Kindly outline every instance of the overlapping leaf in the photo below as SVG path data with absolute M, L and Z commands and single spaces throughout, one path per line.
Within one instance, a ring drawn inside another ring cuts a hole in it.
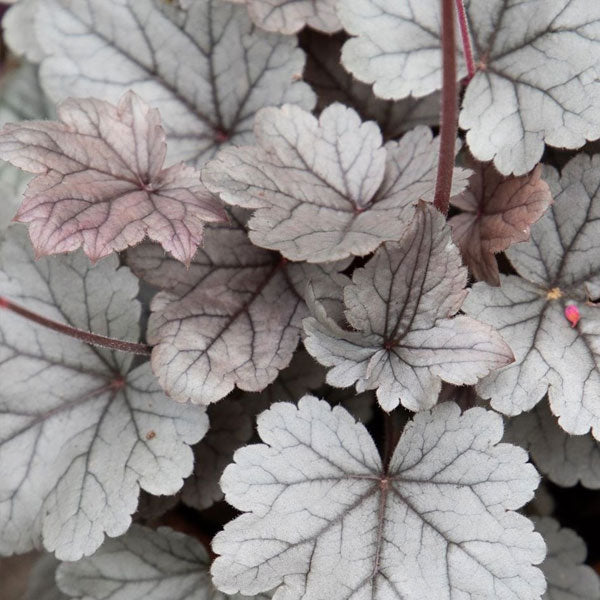
M 539 164 L 528 176 L 504 178 L 491 165 L 475 164 L 471 161 L 468 166 L 474 169 L 468 189 L 454 198 L 452 203 L 464 212 L 449 219 L 449 223 L 453 230 L 453 239 L 459 247 L 465 262 L 476 279 L 485 281 L 492 285 L 500 285 L 499 272 L 494 254 L 505 250 L 513 243 L 525 241 L 529 238 L 529 226 L 539 219 L 551 202 L 552 198 L 549 187 L 541 178 L 541 168 Z
M 313 303 L 313 316 L 304 321 L 306 349 L 322 364 L 332 368 L 327 374 L 327 383 L 337 387 L 345 387 L 356 383 L 357 392 L 375 388 L 380 405 L 388 411 L 401 404 L 414 411 L 431 407 L 437 401 L 442 380 L 457 384 L 472 384 L 489 372 L 512 361 L 510 349 L 491 327 L 464 316 L 454 317 L 466 296 L 466 270 L 461 265 L 458 249 L 451 242 L 449 229 L 436 209 L 423 203 L 419 207 L 415 218 L 398 243 L 387 243 L 379 249 L 365 267 L 354 272 L 353 283 L 345 287 L 343 292 L 347 321 L 354 330 L 348 330 L 329 316 L 317 298 Z
M 67 0 L 44 0 L 36 4 L 35 31 L 45 55 L 42 65 L 42 82 L 47 93 L 57 102 L 67 96 L 90 96 L 114 102 L 128 89 L 133 88 L 151 105 L 159 109 L 166 126 L 169 154 L 172 159 L 203 163 L 226 141 L 238 144 L 252 142 L 252 123 L 257 110 L 265 106 L 296 103 L 308 109 L 314 105 L 314 95 L 306 84 L 298 80 L 304 64 L 304 56 L 293 38 L 262 32 L 253 26 L 244 7 L 236 6 L 222 0 L 195 0 L 186 12 L 175 10 L 163 3 L 150 0 L 91 0 L 83 2 Z M 22 36 L 31 34 L 26 30 L 19 32 Z
M 224 397 L 236 387 L 248 391 L 261 391 L 276 378 L 279 371 L 288 365 L 299 340 L 301 319 L 308 314 L 303 299 L 307 280 L 329 279 L 328 272 L 335 272 L 337 265 L 330 265 L 328 269 L 288 263 L 277 254 L 257 248 L 251 244 L 243 227 L 238 223 L 232 227 L 213 227 L 208 230 L 205 247 L 196 254 L 189 269 L 165 257 L 158 247 L 142 246 L 131 251 L 129 261 L 135 271 L 150 283 L 165 288 L 153 300 L 147 340 L 154 346 L 152 357 L 153 368 L 167 394 L 180 401 L 208 404 Z
M 510 419 L 506 429 L 505 440 L 520 445 L 528 450 L 532 459 L 540 471 L 556 484 L 568 487 L 580 483 L 589 489 L 600 489 L 600 443 L 590 435 L 574 436 L 567 434 L 557 423 L 546 404 L 540 403 L 531 411 Z
M 128 530 L 141 488 L 156 494 L 174 494 L 192 470 L 192 450 L 188 446 L 200 440 L 209 426 L 203 409 L 178 405 L 165 398 L 146 363 L 131 370 L 131 356 L 90 347 L 5 311 L 0 322 L 0 412 L 0 463 L 7 466 L 0 481 L 0 554 L 20 553 L 41 545 L 63 559 L 74 560 L 97 550 L 106 535 L 117 536 Z M 51 319 L 116 338 L 135 340 L 138 335 L 139 304 L 135 301 L 137 282 L 127 268 L 119 268 L 116 255 L 92 268 L 82 254 L 34 261 L 24 230 L 11 228 L 1 248 L 1 287 L 3 295 Z
M 312 28 L 327 33 L 332 33 L 342 28 L 336 13 L 337 0 L 229 0 L 236 3 L 246 4 L 251 18 L 260 27 L 266 30 L 286 34 L 292 34 L 297 32 L 307 25 Z
M 57 573 L 57 580 L 61 589 L 70 598 L 81 600 L 198 600 L 228 600 L 242 600 L 239 596 L 233 597 L 219 593 L 211 583 L 208 571 L 209 563 L 208 553 L 202 544 L 194 538 L 163 527 L 155 531 L 135 525 L 123 537 L 107 541 L 95 555 L 75 563 L 63 563 Z M 256 600 L 266 600 L 271 596 L 261 593 Z
M 548 552 L 545 560 L 540 567 L 547 580 L 547 590 L 541 600 L 600 600 L 600 581 L 597 574 L 590 566 L 583 564 L 586 558 L 587 550 L 584 542 L 573 530 L 566 528 L 561 528 L 559 523 L 554 519 L 546 517 L 534 520 L 537 529 L 543 536 L 547 546 Z
M 469 147 L 476 158 L 483 161 L 492 160 L 502 174 L 525 174 L 540 160 L 545 143 L 558 147 L 579 148 L 588 140 L 600 138 L 600 83 L 598 76 L 600 41 L 600 6 L 577 0 L 490 0 L 468 3 L 467 10 L 479 69 L 465 91 L 459 123 L 466 130 Z M 441 87 L 440 13 L 439 2 L 415 0 L 340 0 L 339 15 L 346 30 L 357 37 L 347 42 L 343 51 L 343 64 L 359 79 L 374 84 L 375 93 L 384 98 L 402 98 L 409 95 L 422 96 Z M 459 78 L 466 74 L 460 67 Z
M 181 163 L 163 169 L 166 152 L 165 137 L 158 111 L 151 108 L 133 92 L 127 92 L 116 106 L 97 99 L 68 99 L 58 106 L 58 121 L 30 121 L 6 125 L 0 132 L 0 158 L 36 176 L 28 187 L 16 219 L 29 224 L 30 234 L 37 256 L 72 251 L 81 246 L 92 261 L 140 242 L 146 235 L 158 242 L 179 261 L 189 263 L 202 239 L 204 223 L 226 221 L 226 213 L 217 200 L 200 184 L 198 171 Z
M 544 174 L 554 196 L 554 203 L 541 219 L 531 227 L 531 240 L 511 247 L 506 253 L 520 276 L 501 277 L 502 288 L 492 288 L 482 282 L 475 285 L 463 307 L 466 312 L 498 329 L 515 354 L 515 363 L 491 374 L 479 383 L 477 389 L 482 398 L 491 399 L 491 406 L 505 414 L 514 415 L 530 409 L 548 393 L 552 412 L 559 417 L 560 426 L 571 434 L 580 435 L 592 428 L 595 438 L 600 437 L 600 408 L 597 400 L 600 395 L 600 308 L 587 305 L 587 285 L 597 286 L 600 278 L 600 156 L 578 155 L 565 166 L 560 177 L 554 169 L 548 168 Z M 564 314 L 566 306 L 573 303 L 578 306 L 580 321 L 574 328 Z
M 297 406 L 279 402 L 258 417 L 258 432 L 265 443 L 239 449 L 221 481 L 228 502 L 244 512 L 213 539 L 213 550 L 220 555 L 212 565 L 213 582 L 223 592 L 253 594 L 279 586 L 274 599 L 327 598 L 331 600 L 354 598 L 429 600 L 433 598 L 466 597 L 490 597 L 492 589 L 496 599 L 536 600 L 544 590 L 543 575 L 532 565 L 543 561 L 544 544 L 527 519 L 513 511 L 531 498 L 539 478 L 521 448 L 498 443 L 503 433 L 500 416 L 477 407 L 461 415 L 458 406 L 448 402 L 416 415 L 406 428 L 385 471 L 370 434 L 341 407 L 332 408 L 325 402 L 306 395 Z
M 375 123 L 362 123 L 356 111 L 336 103 L 325 109 L 318 120 L 309 113 L 295 106 L 265 109 L 256 116 L 255 129 L 258 146 L 225 149 L 203 169 L 203 181 L 211 191 L 218 192 L 227 203 L 255 210 L 248 224 L 252 241 L 262 247 L 279 250 L 287 259 L 326 262 L 354 255 L 367 255 L 384 241 L 398 239 L 414 213 L 414 207 L 419 199 L 432 199 L 437 169 L 438 142 L 427 127 L 416 128 L 397 142 L 389 142 L 383 147 L 381 135 Z M 457 168 L 452 193 L 457 193 L 465 187 L 466 172 Z

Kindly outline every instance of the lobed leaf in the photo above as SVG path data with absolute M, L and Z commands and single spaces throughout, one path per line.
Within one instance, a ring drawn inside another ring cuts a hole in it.
M 213 540 L 213 550 L 219 555 L 211 568 L 214 584 L 225 593 L 253 594 L 279 586 L 273 598 L 291 600 L 303 598 L 413 600 L 464 596 L 522 600 L 537 599 L 544 590 L 544 577 L 533 565 L 543 561 L 544 543 L 527 519 L 513 511 L 531 498 L 539 478 L 521 448 L 499 443 L 502 433 L 501 417 L 478 407 L 461 414 L 457 405 L 448 402 L 416 415 L 405 429 L 386 471 L 368 431 L 343 409 L 306 395 L 297 406 L 279 402 L 258 417 L 258 431 L 264 443 L 239 449 L 221 481 L 228 502 L 244 513 L 228 524 Z
M 414 213 L 414 207 L 419 199 L 433 200 L 439 142 L 425 126 L 414 129 L 397 142 L 388 142 L 384 147 L 378 127 L 372 122 L 362 123 L 356 111 L 336 103 L 326 108 L 318 119 L 295 105 L 265 109 L 256 116 L 255 130 L 258 146 L 225 149 L 204 168 L 202 178 L 208 189 L 219 194 L 226 203 L 255 210 L 248 224 L 251 242 L 261 247 L 278 250 L 288 259 L 324 262 L 369 254 L 385 241 L 399 239 Z M 457 168 L 452 194 L 464 189 L 467 172 Z
M 460 249 L 463 259 L 475 278 L 496 286 L 500 284 L 499 273 L 494 254 L 505 250 L 513 243 L 525 241 L 529 238 L 530 225 L 539 219 L 553 200 L 549 187 L 541 178 L 542 167 L 539 165 L 527 176 L 503 178 L 492 166 L 470 161 L 468 166 L 474 170 L 468 189 L 453 198 L 452 204 L 461 209 L 461 213 L 452 217 L 448 222 L 453 230 L 453 239 Z
M 574 436 L 567 434 L 557 423 L 548 406 L 540 403 L 532 410 L 509 420 L 506 428 L 505 441 L 520 445 L 526 449 L 539 470 L 554 483 L 566 487 L 574 486 L 579 483 L 588 489 L 600 489 L 600 443 L 590 435 Z
M 520 276 L 501 277 L 501 288 L 492 288 L 482 283 L 476 283 L 462 308 L 465 312 L 495 327 L 509 344 L 516 358 L 514 363 L 489 375 L 478 384 L 477 391 L 484 399 L 491 399 L 491 406 L 504 414 L 515 415 L 531 409 L 548 393 L 552 412 L 559 417 L 559 425 L 570 434 L 581 435 L 592 429 L 595 438 L 600 437 L 600 412 L 597 401 L 600 391 L 600 308 L 586 304 L 588 285 L 597 285 L 600 279 L 600 156 L 589 157 L 579 154 L 565 166 L 560 177 L 554 169 L 547 167 L 544 174 L 554 196 L 554 203 L 537 223 L 532 226 L 530 241 L 512 246 L 506 254 Z M 572 303 L 579 307 L 580 321 L 575 327 L 566 319 L 565 308 Z
M 62 563 L 57 573 L 57 581 L 62 591 L 70 598 L 81 600 L 209 600 L 226 600 L 233 597 L 219 593 L 212 585 L 208 574 L 209 560 L 208 553 L 200 542 L 193 538 L 165 527 L 159 528 L 155 531 L 134 524 L 123 537 L 108 541 L 92 557 L 73 563 Z M 262 594 L 256 600 L 266 600 L 270 596 Z M 241 596 L 234 600 L 242 600 Z
M 28 186 L 16 219 L 29 225 L 29 231 L 37 256 L 73 251 L 81 246 L 92 261 L 140 242 L 146 235 L 158 242 L 177 259 L 188 264 L 202 240 L 204 223 L 226 221 L 226 213 L 215 198 L 208 193 L 199 181 L 199 173 L 182 163 L 163 169 L 166 150 L 165 139 L 158 111 L 149 107 L 132 91 L 122 97 L 117 106 L 95 99 L 68 99 L 58 106 L 58 121 L 30 121 L 6 125 L 0 132 L 0 158 L 36 176 Z
M 0 480 L 0 554 L 21 553 L 42 545 L 63 560 L 76 560 L 97 550 L 106 536 L 122 535 L 130 525 L 140 489 L 156 494 L 174 494 L 192 470 L 193 456 L 189 445 L 200 441 L 208 427 L 205 411 L 197 407 L 184 407 L 166 400 L 146 363 L 132 369 L 132 356 L 92 347 L 4 311 L 0 323 L 0 414 L 0 463 L 12 465 Z M 138 284 L 127 268 L 119 268 L 116 255 L 91 268 L 82 253 L 36 262 L 22 229 L 9 229 L 0 254 L 0 285 L 4 296 L 48 318 L 120 339 L 137 339 L 140 308 L 135 298 Z
M 500 173 L 521 175 L 530 171 L 541 158 L 545 143 L 562 148 L 578 148 L 600 136 L 600 86 L 597 55 L 600 48 L 600 6 L 579 0 L 490 0 L 467 3 L 467 13 L 478 70 L 466 88 L 459 119 L 459 126 L 467 131 L 467 143 L 475 158 L 482 161 L 493 161 Z M 440 12 L 438 2 L 410 0 L 398 3 L 393 0 L 339 0 L 339 15 L 345 29 L 355 37 L 345 43 L 342 55 L 343 65 L 360 80 L 374 84 L 374 93 L 383 98 L 421 97 L 441 88 Z M 466 73 L 460 54 L 458 75 L 461 79 Z
M 165 123 L 170 158 L 203 164 L 224 143 L 251 143 L 254 115 L 261 107 L 294 102 L 310 110 L 316 101 L 310 88 L 300 80 L 305 58 L 294 38 L 264 33 L 253 26 L 245 8 L 219 0 L 195 0 L 187 11 L 169 10 L 164 3 L 146 0 L 37 0 L 35 20 L 35 33 L 44 52 L 42 64 L 42 84 L 51 98 L 58 101 L 67 96 L 90 96 L 114 102 L 131 87 L 159 110 Z M 20 30 L 21 37 L 31 30 Z
M 472 384 L 489 372 L 512 361 L 511 351 L 498 334 L 488 326 L 465 316 L 454 317 L 466 296 L 466 271 L 461 265 L 459 252 L 450 240 L 450 231 L 441 215 L 430 205 L 422 202 L 413 221 L 397 243 L 385 243 L 363 267 L 354 271 L 352 282 L 343 289 L 345 316 L 352 329 L 348 329 L 329 315 L 317 298 L 313 298 L 311 309 L 313 316 L 304 320 L 306 349 L 322 364 L 330 368 L 326 382 L 336 387 L 346 387 L 356 383 L 357 392 L 375 388 L 380 405 L 389 412 L 401 402 L 405 407 L 415 411 L 431 408 L 436 402 L 441 388 L 441 380 L 456 384 Z
M 548 553 L 540 568 L 546 577 L 548 588 L 541 600 L 596 600 L 600 598 L 600 581 L 597 574 L 590 566 L 583 564 L 587 553 L 585 543 L 573 530 L 566 528 L 561 528 L 559 523 L 553 518 L 546 517 L 534 519 L 535 527 L 543 536 L 548 548 Z

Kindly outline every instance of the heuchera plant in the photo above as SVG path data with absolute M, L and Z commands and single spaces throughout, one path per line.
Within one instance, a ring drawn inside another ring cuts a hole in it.
M 585 542 L 555 518 L 551 500 L 533 496 L 542 478 L 559 486 L 600 487 L 600 158 L 586 142 L 600 139 L 600 2 L 568 0 L 19 0 L 3 15 L 4 39 L 9 49 L 0 74 L 0 436 L 0 556 L 36 552 L 25 600 L 199 600 L 255 597 L 264 600 L 600 600 L 600 579 L 587 564 Z M 0 581 L 2 599 L 12 592 Z

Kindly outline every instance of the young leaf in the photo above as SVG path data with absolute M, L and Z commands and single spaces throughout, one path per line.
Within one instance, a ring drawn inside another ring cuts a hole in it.
M 300 35 L 300 42 L 307 55 L 307 62 L 303 78 L 318 94 L 317 108 L 319 112 L 333 102 L 340 102 L 356 110 L 363 121 L 375 120 L 379 125 L 385 140 L 400 138 L 401 134 L 419 125 L 438 125 L 440 116 L 440 95 L 435 93 L 423 98 L 410 97 L 400 101 L 386 101 L 374 95 L 371 87 L 357 80 L 343 68 L 340 62 L 342 45 L 346 38 L 344 35 L 328 36 L 306 29 Z
M 155 246 L 145 245 L 130 251 L 129 261 L 134 271 L 151 284 L 166 288 L 153 299 L 147 340 L 153 345 L 152 366 L 167 394 L 176 400 L 207 404 L 220 400 L 236 387 L 248 391 L 261 391 L 276 378 L 279 371 L 288 365 L 299 340 L 301 319 L 308 314 L 303 299 L 306 280 L 328 278 L 328 273 L 322 269 L 287 263 L 280 255 L 252 246 L 243 227 L 238 223 L 232 227 L 213 227 L 208 230 L 205 247 L 196 254 L 189 269 L 167 257 Z M 333 263 L 328 269 L 333 273 L 338 266 Z
M 51 554 L 43 554 L 36 562 L 28 578 L 27 592 L 24 600 L 67 600 L 67 596 L 62 593 L 58 588 L 55 579 L 57 569 L 60 563 Z
M 323 111 L 319 119 L 295 106 L 265 109 L 256 116 L 255 129 L 258 147 L 226 148 L 203 169 L 203 181 L 211 191 L 219 193 L 226 203 L 255 210 L 248 224 L 252 242 L 262 247 L 278 250 L 288 259 L 324 262 L 368 254 L 384 241 L 398 239 L 414 214 L 414 206 L 419 199 L 432 200 L 437 166 L 438 141 L 427 127 L 418 127 L 397 142 L 390 142 L 384 146 L 377 125 L 371 122 L 362 123 L 356 111 L 336 103 Z M 457 168 L 453 193 L 457 193 L 465 187 L 466 172 Z
M 484 2 L 468 2 L 467 11 L 479 68 L 465 91 L 459 123 L 467 131 L 467 141 L 473 155 L 482 162 L 492 160 L 502 174 L 526 174 L 541 158 L 545 143 L 556 147 L 577 148 L 600 136 L 600 82 L 597 75 L 597 56 L 600 49 L 600 5 L 571 0 L 488 0 Z M 356 36 L 344 45 L 342 62 L 358 79 L 375 84 L 374 91 L 379 97 L 400 99 L 409 95 L 422 96 L 441 87 L 440 13 L 438 1 L 340 0 L 339 15 L 346 30 Z M 459 78 L 466 75 L 460 52 Z
M 474 170 L 468 189 L 453 198 L 452 204 L 464 211 L 450 219 L 449 223 L 453 230 L 453 239 L 460 249 L 463 259 L 475 278 L 496 286 L 500 284 L 498 268 L 494 254 L 505 250 L 513 243 L 525 241 L 529 238 L 529 226 L 538 220 L 553 200 L 549 187 L 541 178 L 541 165 L 536 166 L 532 173 L 526 176 L 505 178 L 498 173 L 493 166 L 470 161 L 468 167 Z
M 591 489 L 600 489 L 600 444 L 591 435 L 571 436 L 558 426 L 556 419 L 545 403 L 540 403 L 532 410 L 509 420 L 505 431 L 505 441 L 520 445 L 529 451 L 531 457 L 540 471 L 556 484 L 566 487 L 573 486 L 580 482 L 584 486 Z
M 222 0 L 195 0 L 186 12 L 161 10 L 160 3 L 152 0 L 91 0 L 84 2 L 65 0 L 44 0 L 38 3 L 35 30 L 46 56 L 42 64 L 42 82 L 47 93 L 57 101 L 67 96 L 91 96 L 114 102 L 129 88 L 135 89 L 153 106 L 159 109 L 165 124 L 170 157 L 174 160 L 204 162 L 226 141 L 236 144 L 251 143 L 254 114 L 262 107 L 295 102 L 308 110 L 314 106 L 315 98 L 308 85 L 299 80 L 304 64 L 304 55 L 296 46 L 296 39 L 262 32 L 253 26 L 244 7 L 236 6 Z
M 203 545 L 194 538 L 174 531 L 164 526 L 155 531 L 134 524 L 123 537 L 107 541 L 92 557 L 73 563 L 64 563 L 58 568 L 57 581 L 60 588 L 70 598 L 81 600 L 207 600 L 226 600 L 231 597 L 219 593 L 211 583 L 208 571 L 209 557 Z M 269 596 L 260 594 L 255 600 L 266 600 Z
M 596 399 L 600 396 L 600 308 L 585 305 L 587 297 L 586 284 L 598 285 L 600 278 L 600 156 L 589 157 L 580 153 L 566 165 L 560 178 L 553 168 L 545 169 L 544 178 L 549 183 L 555 202 L 531 230 L 531 240 L 511 247 L 506 253 L 520 276 L 501 277 L 502 288 L 492 288 L 480 282 L 474 286 L 463 307 L 465 312 L 495 327 L 512 348 L 516 358 L 515 363 L 491 374 L 478 384 L 477 391 L 484 399 L 491 399 L 491 406 L 504 414 L 515 415 L 530 409 L 548 393 L 552 412 L 559 417 L 559 424 L 570 434 L 581 435 L 593 428 L 595 437 L 600 437 L 600 408 Z M 567 319 L 563 309 L 573 303 L 577 304 L 581 321 L 574 327 Z
M 194 470 L 191 476 L 187 478 L 182 489 L 182 499 L 185 504 L 199 510 L 206 509 L 224 497 L 219 485 L 219 481 L 226 466 L 231 462 L 234 452 L 249 440 L 253 432 L 253 421 L 243 405 L 239 402 L 230 398 L 226 398 L 217 404 L 209 407 L 207 411 L 210 423 L 210 428 L 207 434 L 203 439 L 194 449 L 195 457 Z
M 380 405 L 389 412 L 401 402 L 405 407 L 415 411 L 429 408 L 437 402 L 442 380 L 457 384 L 472 384 L 489 372 L 512 361 L 511 351 L 497 333 L 488 326 L 464 316 L 453 317 L 460 308 L 466 294 L 467 270 L 462 267 L 458 250 L 451 242 L 450 231 L 440 213 L 430 205 L 421 203 L 415 218 L 398 243 L 385 243 L 362 269 L 355 270 L 352 284 L 345 287 L 343 292 L 347 321 L 354 330 L 345 329 L 328 315 L 317 299 L 313 303 L 313 317 L 304 320 L 305 347 L 320 363 L 332 368 L 327 374 L 327 383 L 337 387 L 346 387 L 356 382 L 357 392 L 375 388 Z
M 0 132 L 0 158 L 36 176 L 28 187 L 16 219 L 30 224 L 29 231 L 37 256 L 72 251 L 81 246 L 92 261 L 140 242 L 146 235 L 158 242 L 177 259 L 188 264 L 202 240 L 204 222 L 224 222 L 227 217 L 223 208 L 203 187 L 195 170 L 181 163 L 163 169 L 166 151 L 165 138 L 158 111 L 151 108 L 132 91 L 122 97 L 117 106 L 95 99 L 67 99 L 57 109 L 58 121 L 31 121 L 6 125 Z
M 336 13 L 337 0 L 229 0 L 237 3 L 246 4 L 251 18 L 258 26 L 266 30 L 286 34 L 294 34 L 307 25 L 312 28 L 327 33 L 332 33 L 342 28 Z
M 584 564 L 587 552 L 584 541 L 572 530 L 567 528 L 561 528 L 559 523 L 553 518 L 534 518 L 535 527 L 543 536 L 548 549 L 546 558 L 540 567 L 547 580 L 547 590 L 541 600 L 600 600 L 600 581 L 595 571 L 589 566 Z
M 0 320 L 0 413 L 0 464 L 11 465 L 0 481 L 0 554 L 20 553 L 41 545 L 62 559 L 76 560 L 97 550 L 106 535 L 117 536 L 128 530 L 141 488 L 155 494 L 174 494 L 192 470 L 193 455 L 189 445 L 200 441 L 209 426 L 203 409 L 178 405 L 167 400 L 157 385 L 147 362 L 131 370 L 132 356 L 91 347 L 5 311 Z M 4 296 L 51 319 L 121 339 L 137 339 L 140 308 L 136 300 L 137 282 L 127 268 L 119 268 L 116 255 L 92 268 L 82 253 L 35 261 L 24 231 L 11 227 L 0 251 L 0 287 Z
M 228 502 L 245 513 L 231 522 L 213 539 L 213 550 L 219 555 L 211 569 L 215 586 L 227 593 L 253 594 L 279 586 L 275 599 L 326 598 L 332 600 L 356 598 L 427 600 L 460 597 L 535 600 L 545 590 L 542 573 L 532 565 L 544 560 L 544 542 L 528 520 L 514 511 L 531 498 L 539 478 L 522 449 L 500 442 L 503 424 L 498 414 L 477 407 L 461 414 L 457 404 L 445 403 L 428 412 L 418 413 L 405 429 L 385 471 L 370 434 L 343 409 L 306 395 L 297 406 L 279 402 L 258 417 L 258 431 L 265 443 L 237 450 L 234 463 L 226 468 L 221 483 Z

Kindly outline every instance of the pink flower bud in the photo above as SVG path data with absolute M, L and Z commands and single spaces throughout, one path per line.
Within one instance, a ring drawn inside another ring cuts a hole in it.
M 578 307 L 572 304 L 566 306 L 564 310 L 565 318 L 571 323 L 572 328 L 576 326 L 580 319 L 580 313 Z

